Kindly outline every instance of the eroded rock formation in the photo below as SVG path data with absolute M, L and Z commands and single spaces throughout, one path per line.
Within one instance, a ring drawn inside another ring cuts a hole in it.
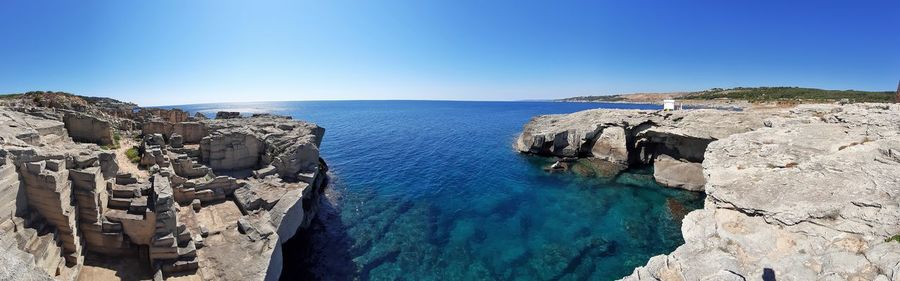
M 117 109 L 109 114 L 76 113 L 59 104 L 60 108 L 0 108 L 0 200 L 0 243 L 6 251 L 0 253 L 0 266 L 16 266 L 15 270 L 0 272 L 0 278 L 18 278 L 74 280 L 85 265 L 85 256 L 100 255 L 134 262 L 156 274 L 145 278 L 165 278 L 173 274 L 194 274 L 205 280 L 276 280 L 281 272 L 281 244 L 310 222 L 317 209 L 318 197 L 327 182 L 325 164 L 317 152 L 325 130 L 312 124 L 275 116 L 196 121 L 181 110 L 150 109 L 135 113 Z M 123 135 L 139 135 L 140 171 L 134 167 L 120 172 L 121 167 L 134 164 L 117 162 L 116 152 L 105 148 L 119 146 L 114 124 L 137 124 L 144 132 L 122 131 Z M 84 112 L 105 112 L 79 96 L 61 96 L 81 101 Z
M 714 112 L 701 110 L 667 113 L 596 110 L 561 116 L 538 117 L 526 126 L 518 145 L 520 150 L 551 155 L 584 156 L 598 134 L 610 126 L 622 126 L 631 140 L 627 144 L 632 161 L 651 158 L 655 163 L 657 180 L 669 184 L 694 184 L 695 180 L 682 179 L 685 175 L 697 176 L 691 170 L 699 169 L 705 182 L 702 189 L 707 194 L 704 208 L 687 214 L 681 227 L 685 243 L 668 255 L 655 256 L 624 279 L 631 280 L 900 280 L 900 243 L 888 239 L 900 233 L 900 129 L 900 104 L 855 104 L 851 105 L 802 105 L 794 109 L 764 112 Z M 656 149 L 641 149 L 639 144 L 648 142 Z M 685 122 L 702 117 L 709 122 Z
M 702 190 L 704 179 L 699 168 L 708 144 L 731 135 L 750 131 L 764 126 L 763 118 L 768 115 L 760 113 L 711 110 L 676 111 L 671 112 L 627 110 L 612 110 L 597 109 L 562 115 L 548 115 L 536 117 L 526 124 L 515 145 L 520 152 L 549 156 L 589 158 L 585 162 L 604 172 L 598 174 L 613 175 L 630 166 L 653 165 L 660 171 L 653 175 L 663 185 L 691 190 Z

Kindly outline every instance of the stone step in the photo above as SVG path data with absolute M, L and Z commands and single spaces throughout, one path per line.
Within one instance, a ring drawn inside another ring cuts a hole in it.
M 157 237 L 152 243 L 154 247 L 173 247 L 176 245 L 176 241 L 174 236 L 171 233 L 167 235 L 161 237 Z
M 112 189 L 112 196 L 118 198 L 133 198 L 141 196 L 141 188 L 135 186 L 131 186 L 115 185 Z
M 47 273 L 54 274 L 62 258 L 61 251 L 61 247 L 55 245 L 55 243 L 51 234 L 48 238 L 40 238 L 40 240 L 45 240 L 49 242 L 37 244 L 35 246 L 40 248 L 30 249 L 17 249 L 31 254 L 34 258 L 35 265 L 40 268 L 44 269 Z M 40 247 L 40 245 L 46 245 L 46 247 Z
M 55 272 L 55 270 L 59 265 L 62 258 L 62 249 L 59 242 L 52 233 L 47 233 L 37 238 L 38 242 L 32 248 L 26 251 L 34 255 L 36 264 L 43 268 L 49 272 Z
M 123 232 L 123 228 L 121 223 L 119 222 L 113 222 L 108 220 L 104 220 L 101 225 L 101 231 L 104 233 L 119 233 Z
M 190 232 L 186 231 L 181 233 L 176 236 L 178 245 L 183 246 L 187 244 L 191 241 L 192 241 L 192 236 Z
M 116 175 L 116 184 L 123 185 L 133 184 L 138 182 L 137 179 L 132 174 L 128 173 L 120 173 Z
M 121 223 L 122 220 L 139 221 L 144 219 L 144 215 L 133 214 L 129 214 L 126 210 L 109 209 L 104 215 L 106 219 L 112 222 Z
M 163 263 L 162 266 L 162 271 L 167 274 L 189 271 L 197 270 L 199 265 L 199 261 L 197 257 L 190 258 L 180 258 L 171 262 Z
M 122 198 L 110 197 L 108 200 L 107 207 L 111 209 L 115 209 L 126 210 L 130 207 L 131 203 L 131 198 Z
M 178 258 L 178 247 L 150 247 L 150 257 L 155 260 L 172 260 Z
M 197 257 L 196 252 L 197 250 L 195 245 L 192 240 L 188 240 L 190 241 L 183 247 L 178 247 L 178 250 L 177 250 L 179 257 Z
M 129 212 L 139 214 L 143 214 L 147 212 L 148 206 L 147 201 L 147 197 L 138 197 L 132 199 L 131 204 L 129 208 Z

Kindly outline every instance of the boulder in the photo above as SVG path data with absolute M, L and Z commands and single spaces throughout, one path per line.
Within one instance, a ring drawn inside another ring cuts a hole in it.
M 184 148 L 183 144 L 184 138 L 180 135 L 176 133 L 174 133 L 170 136 L 169 141 L 169 145 L 173 148 Z
M 658 156 L 654 161 L 654 177 L 658 183 L 668 187 L 679 188 L 694 191 L 702 191 L 706 182 L 703 173 L 702 163 L 695 163 L 676 159 L 664 154 Z
M 621 127 L 608 127 L 603 129 L 600 135 L 595 142 L 591 149 L 591 153 L 595 158 L 622 165 L 628 165 L 628 153 L 625 130 Z
M 241 118 L 240 112 L 238 112 L 220 111 L 216 113 L 215 119 L 230 119 Z

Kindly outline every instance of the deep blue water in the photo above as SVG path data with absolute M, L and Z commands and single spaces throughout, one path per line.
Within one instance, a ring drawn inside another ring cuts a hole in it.
M 653 182 L 648 170 L 634 170 L 615 179 L 589 179 L 570 174 L 550 174 L 542 170 L 552 159 L 517 154 L 511 146 L 522 126 L 532 117 L 540 114 L 567 113 L 598 107 L 619 108 L 658 108 L 651 105 L 533 102 L 369 101 L 323 101 L 188 105 L 178 107 L 192 112 L 199 111 L 211 116 L 218 110 L 240 111 L 246 113 L 270 112 L 313 122 L 327 129 L 320 152 L 331 168 L 332 183 L 311 232 L 298 236 L 286 246 L 286 265 L 282 279 L 361 280 L 612 280 L 631 273 L 634 267 L 645 264 L 649 257 L 669 252 L 683 243 L 680 233 L 681 206 L 689 210 L 702 206 L 700 194 L 663 188 Z

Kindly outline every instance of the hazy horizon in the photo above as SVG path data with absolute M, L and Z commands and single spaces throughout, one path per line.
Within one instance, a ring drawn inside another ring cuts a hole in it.
M 496 101 L 549 100 L 574 96 L 695 91 L 718 87 L 791 86 L 844 90 L 893 91 L 900 76 L 900 37 L 895 36 L 900 19 L 893 14 L 900 8 L 897 1 L 866 1 L 850 3 L 825 3 L 817 1 L 694 1 L 687 3 L 632 1 L 625 3 L 550 3 L 534 1 L 495 1 L 411 2 L 403 1 L 355 2 L 269 1 L 246 3 L 203 1 L 118 2 L 114 1 L 62 2 L 14 0 L 0 4 L 0 34 L 7 44 L 0 44 L 0 94 L 36 90 L 65 91 L 80 95 L 109 97 L 146 106 L 177 105 L 205 103 L 325 100 L 449 100 Z

